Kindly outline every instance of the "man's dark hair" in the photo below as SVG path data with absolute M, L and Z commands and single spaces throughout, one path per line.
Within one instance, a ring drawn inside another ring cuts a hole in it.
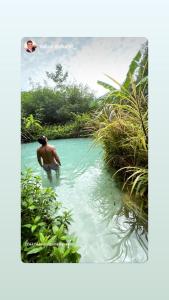
M 38 138 L 38 142 L 42 145 L 46 145 L 47 144 L 46 137 L 44 136 L 42 136 Z
M 27 43 L 28 45 L 28 43 L 32 43 L 33 44 L 32 40 L 28 40 Z

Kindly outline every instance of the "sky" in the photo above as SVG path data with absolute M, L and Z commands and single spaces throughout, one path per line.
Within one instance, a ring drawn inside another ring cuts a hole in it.
M 50 37 L 43 38 L 35 37 L 26 37 L 22 39 L 21 46 L 21 90 L 26 91 L 31 89 L 31 81 L 43 85 L 45 80 L 47 81 L 49 86 L 52 86 L 52 81 L 46 77 L 46 71 L 53 72 L 55 69 L 56 64 L 61 63 L 65 71 L 68 71 L 69 75 L 68 79 L 70 83 L 75 82 L 78 84 L 88 85 L 91 90 L 94 91 L 96 96 L 99 97 L 103 95 L 108 91 L 97 83 L 98 80 L 106 82 L 115 86 L 113 82 L 104 75 L 107 74 L 115 79 L 120 83 L 124 82 L 131 61 L 138 51 L 146 41 L 146 39 L 141 37 L 120 37 L 122 38 L 114 37 L 95 38 L 89 37 L 69 37 L 65 38 L 56 37 L 58 38 Z M 37 45 L 37 49 L 32 53 L 25 52 L 24 45 L 27 40 L 33 40 Z

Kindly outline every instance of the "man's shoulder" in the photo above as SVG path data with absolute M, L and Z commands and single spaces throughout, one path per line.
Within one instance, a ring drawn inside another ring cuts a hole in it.
M 37 152 L 40 152 L 41 148 L 40 146 L 38 149 L 37 147 Z
M 52 145 L 48 144 L 48 147 L 52 150 L 54 150 L 56 148 Z

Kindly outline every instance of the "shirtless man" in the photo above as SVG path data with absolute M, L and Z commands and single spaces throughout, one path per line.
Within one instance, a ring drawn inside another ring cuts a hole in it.
M 53 170 L 58 171 L 59 167 L 60 165 L 61 167 L 61 163 L 59 158 L 54 147 L 48 144 L 48 140 L 47 137 L 43 136 L 41 136 L 38 140 L 38 141 L 41 145 L 41 147 L 37 149 L 37 159 L 40 165 L 47 173 L 48 178 L 51 182 L 52 181 L 52 177 L 51 170 Z

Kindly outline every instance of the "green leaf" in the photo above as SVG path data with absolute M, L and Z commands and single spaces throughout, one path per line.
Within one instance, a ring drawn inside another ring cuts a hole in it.
M 34 205 L 33 205 L 29 206 L 30 211 L 31 210 L 33 210 L 37 207 Z
M 44 226 L 45 224 L 45 222 L 42 222 L 38 223 L 38 226 Z
M 32 224 L 27 224 L 23 225 L 23 227 L 30 228 L 32 227 Z
M 54 245 L 56 238 L 56 236 L 54 236 L 48 240 L 47 244 L 52 246 L 53 243 Z
M 28 254 L 26 255 L 35 254 L 43 250 L 45 248 L 41 247 L 36 247 L 38 248 L 34 248 L 26 253 Z
M 98 79 L 97 83 L 102 86 L 106 89 L 110 91 L 116 91 L 116 89 L 111 85 L 102 81 L 99 81 Z
M 56 234 L 59 228 L 57 227 L 59 226 L 53 225 L 52 228 L 54 234 Z
M 63 256 L 66 257 L 70 252 L 70 248 L 69 248 L 64 252 Z
M 129 70 L 126 76 L 125 82 L 124 82 L 123 86 L 125 89 L 129 89 L 128 88 L 131 83 L 131 78 L 134 74 L 136 70 L 139 65 L 139 62 L 141 58 L 141 51 L 138 51 L 136 55 L 133 59 L 129 67 Z
M 32 233 L 36 230 L 37 226 L 38 225 L 32 225 L 31 229 Z
M 36 216 L 34 220 L 34 223 L 38 223 L 38 221 L 42 218 L 40 216 Z
M 45 243 L 46 241 L 46 239 L 42 232 L 39 233 L 39 238 L 41 243 Z
M 74 245 L 71 249 L 71 253 L 76 253 L 78 251 L 79 247 L 75 246 Z
M 60 239 L 64 241 L 65 240 L 67 240 L 67 236 L 65 235 L 60 238 Z
M 137 87 L 145 83 L 148 84 L 148 76 L 146 76 L 140 80 L 137 84 L 136 87 Z

